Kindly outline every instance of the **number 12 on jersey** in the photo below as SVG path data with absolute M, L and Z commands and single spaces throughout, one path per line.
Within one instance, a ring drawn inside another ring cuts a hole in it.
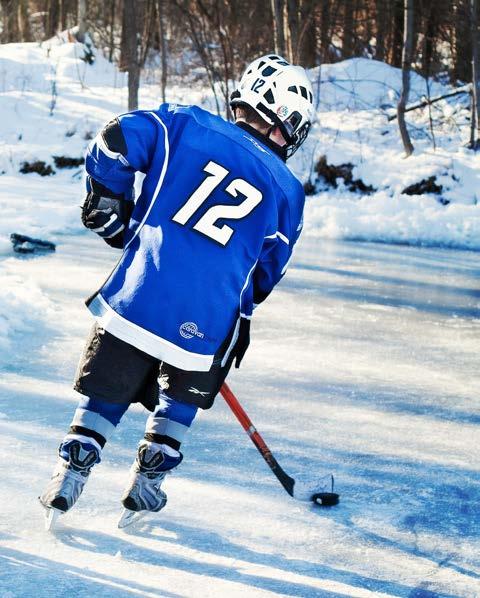
M 220 219 L 226 219 L 239 220 L 247 216 L 261 202 L 263 197 L 261 192 L 243 179 L 237 177 L 226 186 L 225 192 L 235 198 L 240 194 L 246 197 L 239 205 L 227 205 L 221 204 L 210 207 L 204 215 L 193 225 L 193 229 L 225 246 L 233 235 L 234 229 L 225 224 L 221 226 L 214 224 Z M 173 217 L 173 221 L 183 225 L 194 215 L 213 192 L 224 180 L 229 175 L 229 170 L 210 160 L 202 170 L 209 174 L 190 196 L 187 201 Z

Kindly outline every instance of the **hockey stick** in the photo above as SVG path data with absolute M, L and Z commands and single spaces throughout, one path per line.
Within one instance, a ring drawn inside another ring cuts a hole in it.
M 306 487 L 302 488 L 300 483 L 286 473 L 275 458 L 243 408 L 227 384 L 224 382 L 220 390 L 224 399 L 264 459 L 283 487 L 290 496 L 297 499 L 311 501 L 322 506 L 332 506 L 338 504 L 339 500 L 339 495 L 333 492 L 334 488 L 334 481 L 333 476 L 330 476 L 331 489 L 328 492 L 322 491 L 318 484 L 313 488 Z

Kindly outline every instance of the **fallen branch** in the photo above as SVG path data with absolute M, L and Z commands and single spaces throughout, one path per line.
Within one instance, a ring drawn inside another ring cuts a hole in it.
M 471 93 L 471 84 L 468 84 L 454 91 L 444 95 L 435 97 L 430 99 L 425 99 L 421 102 L 417 104 L 405 108 L 405 113 L 422 108 L 435 103 L 441 100 L 463 94 L 467 93 Z M 387 117 L 389 122 L 395 120 L 397 117 L 397 112 Z

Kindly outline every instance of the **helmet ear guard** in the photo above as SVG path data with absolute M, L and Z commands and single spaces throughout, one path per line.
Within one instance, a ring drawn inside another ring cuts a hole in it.
M 311 126 L 311 122 L 307 121 L 297 130 L 295 130 L 302 119 L 301 114 L 297 111 L 295 111 L 283 122 L 274 111 L 268 108 L 260 102 L 255 107 L 258 112 L 262 113 L 272 121 L 275 126 L 278 126 L 286 142 L 286 157 L 288 158 L 294 155 L 294 154 L 307 138 Z

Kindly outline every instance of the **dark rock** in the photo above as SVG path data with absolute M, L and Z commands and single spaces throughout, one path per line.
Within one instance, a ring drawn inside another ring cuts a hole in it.
M 443 192 L 443 186 L 436 183 L 436 176 L 432 176 L 427 179 L 424 179 L 417 183 L 411 185 L 405 188 L 402 193 L 410 196 L 428 194 L 428 193 L 439 194 Z
M 346 163 L 338 165 L 328 164 L 325 156 L 321 156 L 317 163 L 315 170 L 316 174 L 323 179 L 326 184 L 335 188 L 339 187 L 337 179 L 343 179 L 344 183 L 349 190 L 353 192 L 360 192 L 363 194 L 368 194 L 373 193 L 376 189 L 370 185 L 366 185 L 361 179 L 353 179 L 353 171 L 354 165 L 350 163 Z
M 55 251 L 56 247 L 54 243 L 51 242 L 33 238 L 22 234 L 12 233 L 10 236 L 14 251 L 23 254 L 29 254 L 39 252 Z
M 24 161 L 19 171 L 24 174 L 31 173 L 36 173 L 41 176 L 45 176 L 54 175 L 55 172 L 50 165 L 48 165 L 43 161 L 37 161 L 29 163 L 29 162 Z
M 67 168 L 72 168 L 80 166 L 84 164 L 84 158 L 82 157 L 77 158 L 64 156 L 53 156 L 54 162 L 56 167 L 60 169 Z
M 310 180 L 303 184 L 304 190 L 304 192 L 307 196 L 315 194 L 316 189 L 314 184 L 313 184 L 311 180 Z

